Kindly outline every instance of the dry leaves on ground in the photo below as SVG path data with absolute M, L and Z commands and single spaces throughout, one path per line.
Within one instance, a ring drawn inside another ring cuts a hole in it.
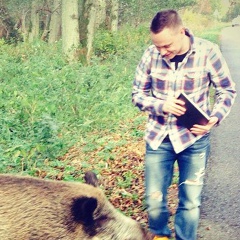
M 83 173 L 88 170 L 97 171 L 101 186 L 104 190 L 110 202 L 117 208 L 127 215 L 140 222 L 143 224 L 147 224 L 147 215 L 144 203 L 144 160 L 145 142 L 140 138 L 133 138 L 128 135 L 124 136 L 125 143 L 120 145 L 116 144 L 124 137 L 119 135 L 114 134 L 106 141 L 105 146 L 110 140 L 112 143 L 116 142 L 113 148 L 109 150 L 111 156 L 107 159 L 103 159 L 101 154 L 99 153 L 104 151 L 105 147 L 104 144 L 93 151 L 87 152 L 83 150 L 83 146 L 73 148 L 61 159 L 69 162 L 72 165 L 79 169 L 79 171 Z M 177 185 L 173 184 L 169 189 L 169 193 L 168 204 L 171 215 L 174 215 L 177 202 Z M 88 164 L 85 168 L 83 163 L 87 160 Z M 172 226 L 172 219 L 170 223 Z

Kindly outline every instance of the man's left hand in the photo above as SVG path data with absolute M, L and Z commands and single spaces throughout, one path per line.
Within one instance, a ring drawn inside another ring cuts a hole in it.
M 193 126 L 190 130 L 193 134 L 198 135 L 203 135 L 210 131 L 211 128 L 218 122 L 218 118 L 216 117 L 211 117 L 207 125 L 199 125 L 197 124 L 193 125 Z

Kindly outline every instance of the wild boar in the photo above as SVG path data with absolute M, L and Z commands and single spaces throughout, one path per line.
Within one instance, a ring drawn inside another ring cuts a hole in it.
M 93 173 L 89 172 L 84 176 L 88 184 L 82 183 L 46 180 L 30 177 L 19 176 L 0 174 L 0 239 L 3 240 L 96 240 L 148 240 L 152 239 L 152 235 L 148 232 L 138 223 L 130 218 L 125 216 L 113 207 L 113 205 L 109 202 L 101 189 L 97 187 L 98 183 L 96 177 Z

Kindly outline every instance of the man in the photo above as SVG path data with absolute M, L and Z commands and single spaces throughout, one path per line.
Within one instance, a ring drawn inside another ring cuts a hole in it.
M 209 153 L 209 132 L 212 127 L 219 124 L 228 114 L 236 96 L 235 85 L 231 78 L 227 65 L 217 45 L 205 40 L 195 37 L 184 27 L 181 18 L 175 10 L 164 10 L 156 14 L 151 23 L 150 31 L 153 44 L 147 48 L 137 68 L 133 85 L 133 103 L 143 111 L 148 111 L 149 117 L 145 136 L 146 144 L 145 169 L 146 201 L 149 220 L 149 228 L 155 235 L 154 240 L 166 240 L 170 238 L 171 234 L 168 224 L 169 213 L 167 207 L 167 190 L 172 180 L 174 164 L 176 160 L 179 168 L 179 203 L 175 218 L 175 232 L 177 240 L 196 240 L 203 178 Z M 184 102 L 176 98 L 184 91 L 198 106 L 211 117 L 207 125 L 195 125 L 188 130 L 176 117 L 185 114 Z M 215 101 L 213 109 L 210 105 L 209 97 L 210 85 L 215 88 Z

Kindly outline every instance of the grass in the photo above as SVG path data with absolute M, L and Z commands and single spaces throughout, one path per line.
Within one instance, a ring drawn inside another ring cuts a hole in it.
M 106 129 L 114 130 L 122 118 L 130 116 L 134 110 L 129 111 L 131 102 L 126 105 L 130 94 L 129 90 L 130 88 L 129 73 L 134 70 L 126 69 L 125 64 L 120 58 L 116 60 L 110 65 L 109 63 L 104 65 L 96 63 L 89 67 L 85 67 L 78 63 L 71 65 L 67 63 L 57 55 L 58 48 L 54 49 L 43 43 L 36 43 L 30 47 L 23 44 L 16 47 L 2 46 L 0 58 L 3 63 L 1 67 L 1 80 L 0 85 L 2 98 L 0 104 L 0 109 L 2 117 L 0 123 L 2 140 L 0 143 L 2 154 L 2 171 L 7 170 L 25 171 L 31 168 L 28 162 L 28 158 L 33 162 L 31 166 L 40 164 L 46 159 L 54 160 L 65 152 L 70 146 L 79 141 L 84 143 L 88 133 L 94 130 L 100 131 Z
M 77 144 L 84 145 L 84 151 L 93 151 L 106 140 L 100 135 L 110 135 L 115 132 L 123 133 L 127 130 L 131 132 L 132 137 L 142 138 L 144 130 L 137 127 L 145 122 L 146 116 L 138 113 L 131 103 L 131 86 L 136 65 L 149 41 L 147 26 L 142 26 L 133 30 L 127 27 L 115 35 L 107 35 L 100 32 L 96 37 L 95 46 L 98 57 L 93 58 L 91 66 L 85 66 L 80 62 L 68 64 L 60 54 L 61 42 L 51 46 L 43 42 L 37 41 L 30 45 L 25 43 L 14 46 L 8 45 L 1 41 L 0 46 L 1 50 L 0 57 L 1 62 L 0 71 L 1 75 L 0 82 L 0 89 L 1 93 L 0 108 L 2 118 L 0 120 L 1 137 L 0 145 L 1 157 L 0 172 L 24 172 L 33 174 L 36 169 L 53 167 L 45 162 L 54 162 L 58 165 L 59 157 L 63 155 L 73 146 Z M 217 43 L 220 25 L 199 35 Z M 107 146 L 98 153 L 104 159 L 113 158 L 111 151 L 115 143 L 108 142 Z M 131 119 L 135 119 L 131 126 L 125 123 Z M 124 145 L 124 139 L 119 143 Z
M 229 25 L 228 23 L 222 23 L 218 24 L 213 28 L 206 31 L 201 32 L 199 35 L 201 37 L 217 44 L 219 44 L 220 38 L 219 40 L 221 30 Z

